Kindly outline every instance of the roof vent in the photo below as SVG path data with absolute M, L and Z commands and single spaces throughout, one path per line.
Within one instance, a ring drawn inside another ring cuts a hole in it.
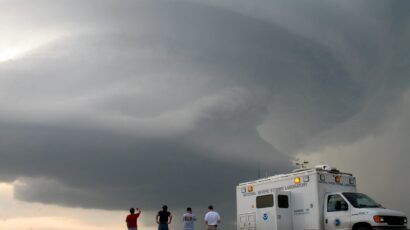
M 313 168 L 326 171 L 333 171 L 337 169 L 335 168 L 330 167 L 332 166 L 327 165 L 317 165 Z

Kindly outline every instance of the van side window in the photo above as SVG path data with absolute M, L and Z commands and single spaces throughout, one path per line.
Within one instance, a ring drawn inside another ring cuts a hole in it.
M 263 208 L 272 207 L 274 206 L 274 202 L 273 195 L 271 194 L 267 194 L 269 195 L 265 195 L 256 197 L 256 208 Z
M 278 195 L 278 207 L 281 208 L 289 208 L 289 199 L 287 195 Z
M 348 209 L 348 205 L 346 201 L 339 195 L 335 194 L 337 195 L 330 195 L 328 196 L 327 207 L 327 212 L 343 211 L 347 211 Z

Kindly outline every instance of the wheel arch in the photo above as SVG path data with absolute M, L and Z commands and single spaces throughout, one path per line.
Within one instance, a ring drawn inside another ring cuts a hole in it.
M 352 227 L 352 230 L 357 230 L 361 227 L 364 227 L 368 229 L 372 229 L 372 227 L 370 223 L 366 222 L 357 222 L 359 223 L 355 223 Z

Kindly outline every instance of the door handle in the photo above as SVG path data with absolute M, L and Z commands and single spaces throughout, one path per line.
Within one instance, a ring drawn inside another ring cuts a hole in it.
M 325 222 L 327 225 L 328 223 L 328 219 L 326 217 Z

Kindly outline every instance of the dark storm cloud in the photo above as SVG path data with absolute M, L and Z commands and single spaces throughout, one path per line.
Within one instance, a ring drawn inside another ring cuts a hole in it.
M 21 14 L 0 14 L 10 25 L 21 30 L 32 28 L 33 32 L 62 33 L 58 38 L 32 51 L 22 58 L 0 64 L 0 147 L 0 178 L 8 181 L 19 178 L 20 182 L 16 189 L 16 197 L 23 200 L 65 205 L 109 209 L 121 209 L 135 203 L 152 210 L 165 203 L 179 209 L 189 205 L 196 207 L 210 203 L 220 204 L 231 221 L 234 217 L 234 186 L 239 182 L 255 178 L 259 167 L 270 174 L 290 170 L 290 155 L 341 143 L 350 143 L 380 131 L 390 111 L 388 106 L 397 100 L 409 87 L 408 68 L 408 16 L 402 12 L 400 3 L 372 2 L 370 6 L 352 1 L 341 3 L 318 0 L 303 4 L 296 1 L 252 2 L 209 1 L 197 3 L 181 1 L 88 1 L 84 3 L 69 1 L 58 2 L 44 1 L 28 4 L 17 1 L 9 2 L 9 8 Z M 391 15 L 385 11 L 386 7 L 397 13 Z
M 16 187 L 16 197 L 23 200 L 64 205 L 110 209 L 121 209 L 135 203 L 146 209 L 154 210 L 165 202 L 175 209 L 190 205 L 197 207 L 212 203 L 226 208 L 225 220 L 233 220 L 234 214 L 228 211 L 234 207 L 234 189 L 237 182 L 257 178 L 258 167 L 270 173 L 289 170 L 289 158 L 284 156 L 258 136 L 256 126 L 263 122 L 272 93 L 258 85 L 246 87 L 246 69 L 247 59 L 238 53 L 248 43 L 250 38 L 242 38 L 242 27 L 252 32 L 259 27 L 269 29 L 268 24 L 227 11 L 198 5 L 174 4 L 165 10 L 153 3 L 147 9 L 145 20 L 154 22 L 155 29 L 149 29 L 142 34 L 132 28 L 147 22 L 139 20 L 140 15 L 132 16 L 133 20 L 129 25 L 129 30 L 111 32 L 104 30 L 89 34 L 75 33 L 43 46 L 25 58 L 2 64 L 1 75 L 6 76 L 2 85 L 3 92 L 1 122 L 2 167 L 1 173 L 14 175 L 23 183 Z M 263 38 L 263 44 L 254 43 L 256 54 L 250 47 L 247 54 L 255 57 L 269 45 L 267 38 Z M 156 18 L 156 9 L 160 9 L 164 18 Z M 111 26 L 121 25 L 121 20 L 109 22 Z M 247 25 L 237 26 L 236 21 L 243 21 Z M 177 13 L 182 10 L 188 14 L 182 17 Z M 269 36 L 273 39 L 276 32 L 272 29 Z M 229 26 L 232 31 L 225 31 Z

